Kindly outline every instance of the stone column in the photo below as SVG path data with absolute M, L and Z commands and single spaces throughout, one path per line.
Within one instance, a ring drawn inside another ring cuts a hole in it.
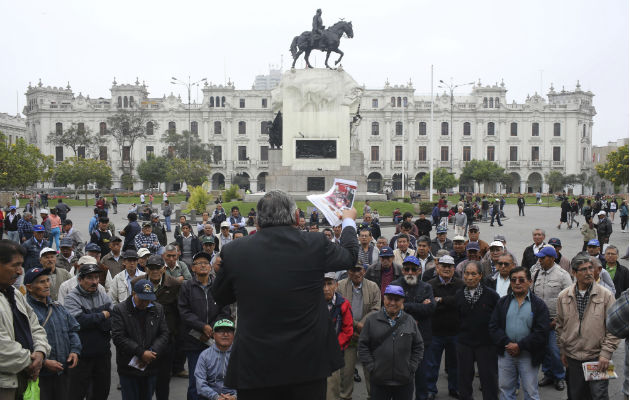
M 250 178 L 250 191 L 251 193 L 255 193 L 258 191 L 257 184 L 258 183 L 257 179 L 254 179 Z
M 527 181 L 525 180 L 521 180 L 520 183 L 520 193 L 527 193 Z

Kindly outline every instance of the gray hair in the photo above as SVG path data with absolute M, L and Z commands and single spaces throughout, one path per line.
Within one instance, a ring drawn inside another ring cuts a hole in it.
M 603 266 L 601 262 L 598 257 L 595 257 L 591 256 L 590 259 L 591 263 L 596 267 L 603 267 Z
M 618 249 L 615 245 L 609 244 L 608 243 L 608 247 L 607 245 L 605 252 L 606 251 L 609 249 L 611 249 L 615 251 L 617 255 L 619 255 L 619 251 Z
M 483 271 L 482 267 L 481 262 L 472 260 L 466 263 L 464 267 L 464 271 L 466 271 L 467 267 L 470 265 L 475 265 L 480 276 L 483 276 Z
M 23 214 L 24 218 L 32 216 L 32 213 L 30 212 L 24 212 Z
M 545 230 L 540 228 L 535 228 L 532 232 L 533 235 L 536 231 L 539 231 L 544 235 L 542 236 L 546 236 Z
M 499 257 L 508 256 L 510 257 L 512 263 L 515 264 L 514 256 L 508 251 L 506 250 L 502 253 L 501 253 Z
M 166 246 L 165 245 L 164 252 L 166 252 L 177 251 L 177 247 L 171 244 L 170 244 Z
M 295 213 L 297 209 L 296 203 L 293 200 L 288 194 L 280 190 L 273 190 L 266 193 L 259 201 L 257 205 L 257 218 L 258 226 L 261 228 L 276 226 L 292 226 L 297 224 Z
M 439 258 L 445 255 L 449 255 L 451 253 L 448 250 L 444 249 L 440 249 L 436 254 L 436 258 Z
M 579 252 L 571 261 L 571 268 L 576 271 L 577 271 L 580 266 L 586 263 L 592 263 L 592 257 L 586 252 Z

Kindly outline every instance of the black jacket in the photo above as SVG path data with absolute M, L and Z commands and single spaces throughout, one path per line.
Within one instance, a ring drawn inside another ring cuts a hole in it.
M 161 304 L 163 308 L 169 333 L 169 337 L 171 342 L 177 337 L 179 330 L 181 326 L 178 305 L 178 296 L 182 283 L 177 279 L 172 277 L 164 272 L 162 279 L 162 284 L 155 292 L 157 299 L 157 303 Z M 149 279 L 145 274 L 132 279 L 132 285 L 139 280 L 144 279 Z
M 470 347 L 486 346 L 494 344 L 489 334 L 488 325 L 497 302 L 500 296 L 493 290 L 484 285 L 482 294 L 472 308 L 464 296 L 464 288 L 460 289 L 456 295 L 457 310 L 459 311 L 460 325 L 457 342 Z
M 347 269 L 356 264 L 359 246 L 354 227 L 344 227 L 339 245 L 331 243 L 322 232 L 302 232 L 291 226 L 263 227 L 254 235 L 244 237 L 221 249 L 222 266 L 213 285 L 213 294 L 221 305 L 238 301 L 238 326 L 225 381 L 226 386 L 237 389 L 247 389 L 296 384 L 325 378 L 343 365 L 343 359 L 322 290 L 324 273 Z
M 526 247 L 523 254 L 521 266 L 525 268 L 530 269 L 538 260 L 538 259 L 535 255 L 533 248 L 534 244 L 530 245 L 530 246 Z M 541 247 L 545 245 L 544 241 L 541 245 Z
M 381 267 L 380 256 L 378 261 L 367 269 L 365 276 L 365 278 L 370 280 L 374 282 L 378 285 L 379 289 L 381 289 Z M 402 266 L 394 262 L 392 264 L 392 268 L 394 268 L 394 275 L 393 280 L 396 280 L 402 276 Z
M 193 256 L 199 252 L 201 252 L 202 248 L 201 244 L 197 236 L 193 235 L 192 234 L 191 247 L 191 253 Z M 178 243 L 180 250 L 182 254 L 178 260 L 182 260 L 183 254 L 183 236 L 180 236 L 176 238 L 176 242 Z
M 624 291 L 629 288 L 629 270 L 618 262 L 617 261 L 617 266 L 614 279 L 613 278 L 613 282 L 615 289 L 615 299 L 619 298 Z M 606 265 L 605 260 L 602 265 Z
M 435 256 L 439 250 L 444 249 L 449 251 L 450 252 L 453 248 L 453 243 L 451 239 L 446 238 L 445 242 L 442 248 L 441 249 L 436 236 L 435 238 L 431 240 L 430 250 L 433 255 Z
M 425 218 L 426 219 L 418 219 L 413 223 L 417 226 L 419 236 L 430 236 L 430 232 L 432 229 L 432 224 L 430 220 Z
M 217 305 L 210 289 L 212 282 L 210 279 L 208 286 L 204 288 L 194 275 L 193 278 L 184 282 L 180 287 L 178 299 L 178 307 L 181 323 L 182 351 L 201 351 L 208 347 L 205 343 L 190 335 L 191 329 L 201 334 L 205 325 L 213 326 L 214 322 L 217 320 L 230 317 L 230 313 L 229 304 L 224 307 Z
M 432 279 L 428 282 L 431 286 L 433 290 L 433 294 L 434 298 L 441 298 L 441 302 L 438 302 L 432 318 L 432 332 L 433 336 L 453 336 L 457 335 L 459 328 L 459 317 L 456 300 L 456 292 L 464 286 L 463 280 L 453 277 L 449 283 L 443 285 L 439 276 Z
M 5 213 L 4 225 L 3 227 L 5 232 L 14 231 L 18 231 L 18 226 L 17 224 L 19 219 L 21 219 L 21 215 L 16 212 L 15 217 L 14 217 L 12 222 L 10 222 L 9 217 L 10 212 L 6 212 L 8 213 Z
M 124 237 L 125 237 L 122 250 L 123 251 L 130 249 L 132 250 L 136 250 L 135 243 L 135 236 L 141 232 L 141 228 L 137 221 L 130 221 L 124 229 L 125 234 Z
M 547 350 L 547 346 L 549 327 L 549 313 L 544 301 L 531 292 L 530 293 L 531 306 L 533 315 L 533 325 L 530 334 L 516 343 L 519 347 L 520 351 L 527 351 L 531 354 L 533 366 L 537 366 L 542 363 Z M 498 355 L 503 355 L 505 347 L 510 342 L 510 338 L 505 334 L 506 324 L 506 318 L 509 306 L 513 296 L 509 294 L 499 299 L 491 317 L 489 325 L 489 333 L 497 348 Z
M 407 283 L 403 277 L 392 282 L 393 285 L 397 285 L 402 287 L 405 293 L 404 310 L 416 320 L 425 346 L 431 342 L 431 336 L 432 330 L 431 325 L 432 317 L 436 308 L 436 303 L 433 294 L 432 287 L 427 283 L 419 279 L 417 285 L 412 286 Z M 431 301 L 429 304 L 422 304 L 427 298 Z
M 134 356 L 141 358 L 145 350 L 155 351 L 158 358 L 166 352 L 169 334 L 163 308 L 159 303 L 154 302 L 152 307 L 139 311 L 133 304 L 133 296 L 129 296 L 124 302 L 116 304 L 113 309 L 111 318 L 113 343 L 116 347 L 117 372 L 122 375 L 143 376 L 152 376 L 157 375 L 159 365 L 157 360 L 147 365 L 144 372 L 128 365 L 130 361 Z

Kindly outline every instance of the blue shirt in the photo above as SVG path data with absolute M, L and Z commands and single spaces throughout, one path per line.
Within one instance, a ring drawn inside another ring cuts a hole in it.
M 517 342 L 530 334 L 533 324 L 533 315 L 531 305 L 531 301 L 529 291 L 522 304 L 519 306 L 518 302 L 513 293 L 509 295 L 512 297 L 510 302 L 506 317 L 506 327 L 505 331 L 511 342 Z

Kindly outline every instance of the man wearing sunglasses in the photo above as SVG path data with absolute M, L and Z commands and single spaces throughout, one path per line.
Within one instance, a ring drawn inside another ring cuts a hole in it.
M 517 384 L 520 376 L 520 386 L 524 392 L 524 398 L 539 399 L 537 381 L 538 367 L 544 359 L 548 337 L 549 323 L 549 313 L 544 301 L 529 291 L 531 284 L 531 275 L 528 269 L 521 267 L 516 267 L 509 272 L 511 293 L 499 299 L 492 315 L 489 326 L 489 333 L 497 347 L 498 355 L 498 370 L 500 399 L 506 399 L 515 400 Z

